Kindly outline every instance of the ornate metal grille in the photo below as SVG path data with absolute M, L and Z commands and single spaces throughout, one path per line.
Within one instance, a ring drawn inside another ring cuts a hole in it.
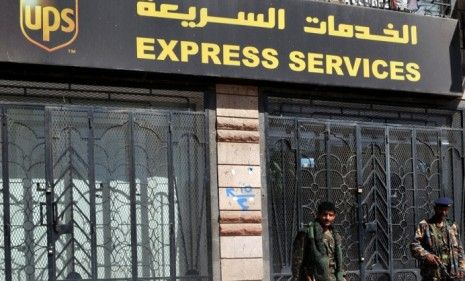
M 0 213 L 1 227 L 0 252 L 1 266 L 0 279 L 8 281 L 112 280 L 211 280 L 208 231 L 206 154 L 207 150 L 205 113 L 141 110 L 128 111 L 115 109 L 64 107 L 25 107 L 9 105 L 1 107 L 3 124 L 2 137 L 2 176 L 3 181 Z
M 345 263 L 349 280 L 420 280 L 415 262 L 410 255 L 408 247 L 413 238 L 415 225 L 421 219 L 431 214 L 431 202 L 441 194 L 454 198 L 455 203 L 452 217 L 461 224 L 463 220 L 462 208 L 463 204 L 463 128 L 387 124 L 309 118 L 268 116 L 266 120 L 269 194 L 272 271 L 273 280 L 290 280 L 291 253 L 292 241 L 298 229 L 314 218 L 317 205 L 324 200 L 334 201 L 338 212 L 336 226 L 343 238 Z

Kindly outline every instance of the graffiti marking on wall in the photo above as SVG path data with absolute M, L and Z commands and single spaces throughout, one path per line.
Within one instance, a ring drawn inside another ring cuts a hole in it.
M 239 189 L 241 190 L 237 194 L 234 188 L 230 187 L 226 189 L 226 195 L 234 200 L 240 206 L 241 210 L 245 211 L 249 209 L 249 203 L 253 202 L 255 199 L 255 195 L 253 192 L 252 188 L 249 186 L 245 186 Z

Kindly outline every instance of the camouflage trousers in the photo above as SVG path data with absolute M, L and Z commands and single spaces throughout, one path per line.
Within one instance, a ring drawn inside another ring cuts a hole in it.
M 330 275 L 327 277 L 330 277 L 326 280 L 321 280 L 321 278 L 315 278 L 312 276 L 306 276 L 308 277 L 304 280 L 307 281 L 336 281 L 335 269 L 331 267 L 330 267 L 329 271 Z
M 434 269 L 434 267 L 429 266 L 431 267 L 426 268 L 422 268 L 422 272 L 421 273 L 422 277 L 421 281 L 455 281 L 464 280 L 461 278 L 454 278 L 454 276 L 450 276 L 448 272 L 444 272 L 439 269 Z
M 336 279 L 335 275 L 331 275 L 329 280 L 324 280 L 327 281 L 336 281 Z M 305 281 L 318 281 L 316 280 L 311 277 L 309 275 Z
M 447 278 L 438 278 L 434 277 L 432 278 L 424 278 L 420 280 L 425 281 L 458 281 L 463 279 Z
M 458 278 L 445 277 L 429 276 L 423 276 L 422 279 L 422 281 L 457 281 L 462 280 L 464 279 Z M 438 276 L 440 276 L 439 274 Z

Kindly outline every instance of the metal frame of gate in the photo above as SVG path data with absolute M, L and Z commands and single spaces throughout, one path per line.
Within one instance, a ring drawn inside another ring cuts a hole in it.
M 0 245 L 0 276 L 4 274 L 4 281 L 109 280 L 211 280 L 211 250 L 208 201 L 208 145 L 207 120 L 204 112 L 133 110 L 125 110 L 84 107 L 58 107 L 3 105 L 1 109 L 2 171 L 2 196 L 0 202 L 3 206 L 0 217 L 3 228 L 4 245 Z
M 415 260 L 410 256 L 408 247 L 413 238 L 416 223 L 431 214 L 432 200 L 443 194 L 454 198 L 452 217 L 463 226 L 464 150 L 463 112 L 462 115 L 462 128 L 434 127 L 368 123 L 298 117 L 266 116 L 267 171 L 270 215 L 269 219 L 271 270 L 272 280 L 290 280 L 292 241 L 298 230 L 314 217 L 317 204 L 324 199 L 334 201 L 338 212 L 336 226 L 343 238 L 345 264 L 348 271 L 348 280 L 420 280 Z

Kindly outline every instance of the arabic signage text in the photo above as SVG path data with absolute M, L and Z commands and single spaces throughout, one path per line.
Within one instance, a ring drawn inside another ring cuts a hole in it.
M 180 0 L 94 1 L 64 0 L 55 5 L 45 0 L 21 0 L 17 1 L 3 1 L 0 6 L 5 15 L 0 19 L 0 61 L 146 71 L 151 72 L 252 79 L 310 84 L 408 91 L 441 94 L 457 95 L 461 92 L 460 53 L 456 20 L 421 16 L 396 12 L 309 1 L 268 2 L 253 0 L 209 1 Z

